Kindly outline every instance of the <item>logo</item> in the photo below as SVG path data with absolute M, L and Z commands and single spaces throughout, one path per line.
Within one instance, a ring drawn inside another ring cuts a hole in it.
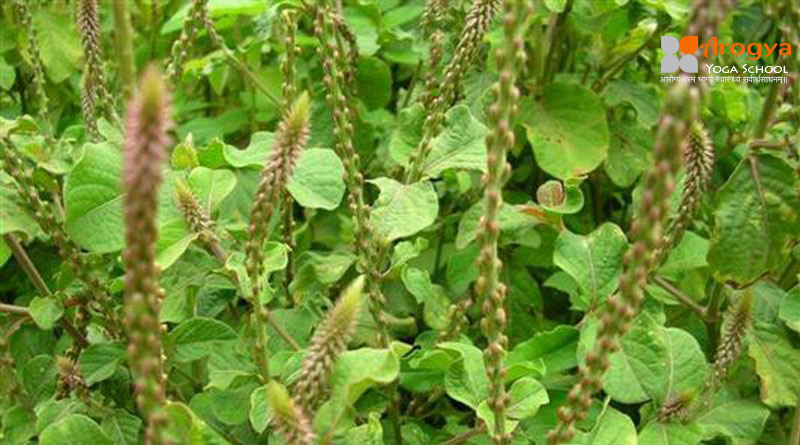
M 679 69 L 686 73 L 698 73 L 698 61 L 694 54 L 698 49 L 699 45 L 699 36 L 684 36 L 679 42 L 676 37 L 670 36 L 661 36 L 661 48 L 666 54 L 661 61 L 661 73 L 672 73 Z M 680 58 L 675 54 L 679 52 L 683 55 Z

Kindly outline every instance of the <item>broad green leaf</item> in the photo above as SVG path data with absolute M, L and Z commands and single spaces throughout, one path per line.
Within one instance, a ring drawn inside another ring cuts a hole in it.
M 573 305 L 578 309 L 585 310 L 600 303 L 616 290 L 619 277 L 622 272 L 622 259 L 628 247 L 625 235 L 619 227 L 612 223 L 605 223 L 587 236 L 578 235 L 565 230 L 561 234 L 556 241 L 553 262 L 576 280 L 582 292 L 581 298 Z
M 488 395 L 488 388 L 489 382 L 485 371 L 482 351 L 474 346 L 462 343 L 448 342 L 436 345 L 457 358 L 450 366 L 445 373 L 445 390 L 450 397 L 476 410 L 480 404 Z
M 483 421 L 486 425 L 488 430 L 494 430 L 495 426 L 495 421 L 494 412 L 489 409 L 487 401 L 483 400 L 476 410 L 477 417 Z M 519 421 L 511 419 L 510 417 L 506 417 L 505 420 L 504 428 L 507 433 L 512 433 L 516 428 L 519 423 Z
M 224 198 L 228 196 L 235 187 L 237 178 L 235 174 L 229 170 L 221 169 L 212 170 L 206 167 L 196 167 L 190 173 L 188 179 L 189 185 L 208 215 L 213 212 Z
M 86 384 L 90 386 L 94 384 L 105 380 L 111 377 L 117 369 L 121 362 L 125 360 L 126 352 L 124 344 L 120 342 L 113 342 L 111 343 L 99 343 L 93 344 L 83 350 L 79 362 L 80 368 Z
M 459 222 L 458 231 L 455 242 L 458 249 L 463 249 L 476 238 L 479 222 L 481 217 L 485 212 L 485 198 L 471 206 L 464 214 Z M 522 212 L 519 207 L 508 204 L 504 204 L 501 208 L 498 217 L 498 222 L 502 233 L 515 233 L 518 231 L 538 225 L 538 221 Z
M 121 409 L 115 409 L 112 414 L 104 418 L 101 424 L 102 428 L 115 445 L 136 445 L 139 441 L 139 433 L 142 428 L 142 419 L 129 413 L 125 410 Z
M 0 431 L 4 440 L 11 444 L 25 444 L 30 443 L 30 439 L 34 438 L 37 434 L 36 425 L 36 415 L 20 405 L 10 407 L 4 411 L 2 418 L 2 428 Z
M 534 362 L 542 359 L 548 373 L 555 373 L 568 370 L 577 366 L 576 354 L 579 332 L 576 328 L 566 325 L 560 325 L 549 331 L 536 333 L 528 340 L 520 343 L 508 353 L 505 363 L 509 370 L 516 365 L 527 362 Z
M 408 186 L 389 178 L 381 177 L 368 182 L 376 185 L 380 190 L 379 196 L 373 205 L 371 216 L 372 223 L 378 236 L 387 242 L 413 235 L 433 224 L 438 214 L 439 208 L 439 200 L 432 184 L 427 181 L 418 182 Z
M 33 21 L 42 61 L 49 78 L 55 83 L 60 83 L 68 79 L 79 70 L 83 53 L 81 43 L 73 21 L 66 10 L 57 8 L 41 8 L 34 14 Z
M 559 214 L 574 214 L 578 212 L 583 208 L 584 202 L 584 197 L 580 187 L 580 180 L 570 180 L 563 182 L 556 180 L 550 180 L 540 186 L 537 190 L 537 200 L 539 205 L 547 211 Z
M 34 401 L 41 401 L 49 398 L 55 393 L 56 387 L 57 368 L 53 356 L 42 354 L 34 357 L 28 361 L 21 369 L 21 379 L 23 387 Z
M 190 407 L 182 403 L 169 402 L 167 406 L 166 410 L 169 421 L 167 423 L 167 433 L 171 440 L 180 444 L 203 445 L 229 445 L 229 442 L 195 414 Z
M 624 102 L 626 102 L 636 110 L 636 117 L 639 124 L 647 130 L 657 123 L 661 106 L 656 89 L 654 86 L 639 82 L 619 81 L 612 81 L 603 92 L 603 97 L 607 104 L 611 106 L 617 106 Z
M 715 212 L 715 223 L 708 257 L 709 263 L 719 281 L 732 281 L 738 284 L 747 284 L 759 278 L 767 271 L 774 271 L 785 259 L 790 240 L 797 238 L 800 228 L 800 181 L 791 166 L 780 158 L 767 154 L 754 155 L 744 158 L 717 194 L 718 205 Z
M 637 445 L 637 433 L 636 428 L 632 420 L 626 415 L 611 407 L 607 407 L 597 420 L 594 428 L 588 433 L 577 440 L 575 444 L 590 445 Z
M 0 235 L 17 232 L 23 233 L 29 238 L 33 238 L 38 231 L 38 225 L 28 213 L 20 202 L 12 184 L 4 184 L 0 178 Z
M 265 385 L 254 390 L 250 397 L 250 405 L 249 420 L 254 430 L 259 433 L 263 433 L 265 431 L 269 424 L 273 415 L 272 409 L 267 399 L 267 386 Z
M 85 144 L 83 156 L 74 167 L 67 177 L 64 194 L 66 210 L 66 228 L 68 233 L 79 246 L 96 253 L 111 253 L 119 251 L 124 247 L 124 227 L 122 213 L 123 192 L 121 182 L 122 168 L 122 156 L 117 147 L 109 143 Z M 157 216 L 159 236 L 156 246 L 157 261 L 161 269 L 165 270 L 177 260 L 197 235 L 190 232 L 183 215 L 174 198 L 174 182 L 177 175 L 166 169 L 163 182 L 159 190 Z
M 357 81 L 359 97 L 368 109 L 372 110 L 385 107 L 391 99 L 392 95 L 392 73 L 390 67 L 382 60 L 376 57 L 365 57 L 358 60 Z
M 434 289 L 429 272 L 412 267 L 406 267 L 402 274 L 402 280 L 406 288 L 415 298 L 418 303 L 424 303 L 426 299 L 430 298 L 434 294 Z
M 267 160 L 274 144 L 275 138 L 274 134 L 270 132 L 258 132 L 252 134 L 250 143 L 247 148 L 242 150 L 230 145 L 222 144 L 224 158 L 230 165 L 236 168 L 254 167 L 260 169 L 264 168 Z
M 211 17 L 220 17 L 240 15 L 253 16 L 257 16 L 266 10 L 267 4 L 259 0 L 208 0 L 208 10 Z M 185 19 L 188 14 L 191 4 L 186 4 L 175 13 L 162 27 L 160 32 L 162 35 L 178 31 L 180 30 Z
M 722 436 L 736 443 L 755 443 L 761 435 L 770 412 L 769 408 L 756 399 L 741 399 L 726 391 L 722 391 L 715 398 L 710 408 L 700 414 L 697 418 L 697 423 L 703 429 L 705 439 L 711 439 L 715 437 Z
M 212 411 L 216 419 L 225 424 L 231 426 L 242 424 L 248 420 L 251 409 L 250 403 L 251 395 L 257 387 L 255 376 L 247 383 L 235 387 L 231 386 L 223 390 L 214 390 L 209 392 L 212 402 Z
M 77 400 L 63 399 L 57 400 L 51 399 L 43 402 L 36 407 L 36 431 L 40 434 L 50 425 L 64 418 L 73 414 L 83 414 L 86 410 L 86 405 L 82 402 Z
M 5 58 L 0 56 L 0 89 L 8 91 L 13 85 L 15 81 L 16 77 L 16 73 L 14 67 L 6 62 Z
M 520 106 L 522 111 L 521 122 L 526 126 L 528 138 L 533 148 L 537 163 L 544 171 L 562 180 L 583 176 L 597 168 L 606 157 L 609 144 L 609 134 L 605 116 L 605 110 L 598 96 L 587 88 L 576 84 L 556 82 L 548 86 L 540 100 L 525 99 Z
M 371 12 L 379 13 L 376 8 L 369 8 L 365 6 L 349 6 L 344 8 L 344 17 L 347 24 L 355 35 L 359 53 L 363 56 L 371 56 L 375 54 L 381 46 L 378 42 L 379 34 L 379 26 L 380 14 L 371 14 Z
M 356 350 L 348 351 L 340 355 L 336 362 L 331 378 L 331 394 L 330 403 L 338 410 L 343 410 L 352 406 L 366 390 L 376 385 L 389 383 L 398 378 L 400 366 L 398 357 L 393 351 L 386 349 L 361 348 Z
M 0 239 L 0 267 L 2 267 L 7 261 L 10 257 L 11 255 L 11 251 L 7 244 L 6 244 L 5 240 Z
M 789 292 L 788 292 L 781 302 L 779 315 L 780 319 L 784 321 L 788 327 L 789 327 L 800 334 L 800 286 L 796 286 Z
M 211 318 L 195 317 L 182 323 L 169 333 L 168 338 L 173 350 L 173 359 L 178 362 L 186 362 L 196 360 L 207 356 L 212 353 L 214 348 L 223 347 L 239 339 L 235 331 L 225 323 Z
M 764 403 L 772 408 L 797 405 L 797 396 L 800 392 L 800 379 L 797 378 L 800 373 L 800 351 L 791 344 L 782 327 L 756 320 L 749 334 L 748 354 L 755 362 L 755 368 L 760 380 L 761 398 Z
M 653 420 L 646 425 L 644 429 L 640 432 L 638 439 L 638 445 L 696 445 L 700 443 L 703 437 L 703 431 L 701 427 L 693 422 L 687 424 L 679 423 L 663 423 Z
M 486 171 L 486 152 L 485 139 L 487 131 L 485 126 L 473 116 L 468 107 L 464 105 L 456 105 L 447 112 L 444 129 L 432 142 L 431 150 L 425 161 L 422 169 L 424 177 L 437 178 L 447 169 L 458 169 Z M 422 129 L 426 114 L 419 103 L 403 110 L 399 114 L 399 126 L 395 131 L 390 142 L 390 153 L 393 159 L 402 165 L 407 166 L 410 155 L 416 151 L 423 134 Z
M 42 445 L 73 445 L 78 440 L 83 443 L 98 445 L 112 445 L 113 443 L 107 434 L 93 420 L 86 416 L 81 414 L 73 414 L 63 418 L 47 427 L 41 434 L 39 443 Z
M 372 412 L 369 416 L 368 422 L 358 426 L 348 429 L 344 437 L 346 445 L 384 445 L 383 434 L 383 430 L 378 413 Z
M 262 265 L 260 278 L 262 293 L 259 297 L 262 303 L 267 303 L 271 297 L 269 290 L 268 280 L 271 273 L 275 271 L 284 269 L 288 263 L 288 248 L 285 244 L 271 241 L 264 244 L 264 260 Z M 251 287 L 251 279 L 248 273 L 245 265 L 246 259 L 244 252 L 234 252 L 229 255 L 224 268 L 235 273 L 242 289 L 249 294 Z
M 64 313 L 64 309 L 60 302 L 54 298 L 50 297 L 36 297 L 29 303 L 28 310 L 31 317 L 40 329 L 48 330 L 52 329 Z
M 653 136 L 648 129 L 629 121 L 624 122 L 612 122 L 610 126 L 611 140 L 607 158 L 604 164 L 605 171 L 611 180 L 620 187 L 631 187 L 642 173 L 652 165 L 652 156 Z
M 507 408 L 506 414 L 513 419 L 523 419 L 533 417 L 538 412 L 539 407 L 549 402 L 549 398 L 546 390 L 543 385 L 533 378 L 525 377 L 514 382 L 511 387 L 508 394 L 511 401 Z
M 662 378 L 667 375 L 667 369 L 663 359 L 668 354 L 662 330 L 648 315 L 636 320 L 628 334 L 622 338 L 620 350 L 611 355 L 609 368 L 603 378 L 603 389 L 613 399 L 619 402 L 629 404 L 640 403 L 651 399 L 652 395 L 647 389 L 657 387 Z
M 306 150 L 301 154 L 287 188 L 296 201 L 302 206 L 308 208 L 319 208 L 327 210 L 332 210 L 338 207 L 345 191 L 345 185 L 343 181 L 344 169 L 342 162 L 332 149 L 311 148 Z

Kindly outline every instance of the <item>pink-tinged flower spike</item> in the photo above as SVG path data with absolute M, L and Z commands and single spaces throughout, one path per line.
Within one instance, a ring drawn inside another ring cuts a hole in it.
M 355 330 L 361 312 L 365 279 L 363 275 L 352 282 L 345 290 L 334 307 L 330 309 L 324 320 L 314 333 L 310 346 L 303 361 L 302 370 L 293 391 L 295 395 L 302 403 L 303 407 L 309 414 L 313 414 L 319 403 L 323 401 L 329 390 L 329 378 L 338 356 L 347 349 L 347 345 Z
M 104 111 L 108 117 L 117 120 L 113 108 L 113 100 L 108 90 L 103 69 L 101 37 L 98 14 L 98 0 L 79 0 L 76 4 L 76 19 L 85 55 L 85 61 L 83 77 L 83 87 L 82 108 L 88 139 L 94 142 L 99 140 L 100 135 L 97 123 L 98 114 Z
M 661 243 L 666 214 L 668 214 L 673 186 L 673 175 L 680 162 L 680 151 L 688 134 L 689 125 L 694 117 L 697 90 L 688 88 L 685 83 L 679 83 L 668 94 L 662 112 L 653 152 L 655 165 L 643 178 L 643 196 L 630 231 L 633 244 L 626 254 L 624 260 L 624 270 L 619 282 L 619 293 L 609 297 L 601 312 L 596 341 L 580 367 L 578 381 L 568 393 L 566 402 L 557 411 L 558 423 L 548 435 L 548 444 L 555 445 L 570 443 L 575 434 L 575 424 L 585 419 L 591 406 L 593 394 L 602 389 L 602 378 L 610 363 L 609 356 L 619 349 L 619 338 L 628 332 L 632 320 L 638 312 L 645 298 L 644 289 L 648 276 L 655 266 L 655 251 Z
M 304 92 L 286 113 L 277 130 L 273 149 L 262 173 L 251 212 L 249 224 L 249 237 L 245 246 L 246 268 L 251 284 L 249 299 L 254 309 L 254 325 L 256 332 L 254 358 L 264 380 L 269 379 L 267 351 L 266 324 L 270 319 L 270 314 L 260 301 L 261 285 L 260 281 L 265 258 L 264 244 L 269 237 L 269 223 L 276 209 L 280 208 L 285 190 L 298 160 L 308 141 L 310 132 L 310 100 L 308 94 Z M 278 331 L 287 342 L 292 343 L 291 337 Z M 274 328 L 278 329 L 277 324 L 273 323 Z
M 481 327 L 487 342 L 484 358 L 489 387 L 488 406 L 494 417 L 494 428 L 488 432 L 494 444 L 501 445 L 509 443 L 512 437 L 505 430 L 506 417 L 505 410 L 510 401 L 505 389 L 505 368 L 503 363 L 508 340 L 505 334 L 507 316 L 504 305 L 507 289 L 499 279 L 502 263 L 498 256 L 499 223 L 498 219 L 503 203 L 502 191 L 505 182 L 510 176 L 510 166 L 506 161 L 507 152 L 515 146 L 513 125 L 518 109 L 520 94 L 516 84 L 520 74 L 524 69 L 526 61 L 524 36 L 528 25 L 528 17 L 532 17 L 531 4 L 526 0 L 504 0 L 504 24 L 505 36 L 504 45 L 498 49 L 496 56 L 500 77 L 493 87 L 494 102 L 489 110 L 490 130 L 486 137 L 487 155 L 487 171 L 484 177 L 486 208 L 479 224 L 478 239 L 481 249 L 477 262 L 480 274 L 475 286 L 475 293 L 482 303 L 483 315 Z
M 123 210 L 126 246 L 123 253 L 123 262 L 126 270 L 125 283 L 126 325 L 129 343 L 128 350 L 135 387 L 137 407 L 147 422 L 145 441 L 146 445 L 159 445 L 167 443 L 165 436 L 166 416 L 164 411 L 166 379 L 161 341 L 162 328 L 158 318 L 162 291 L 158 284 L 158 269 L 156 264 L 155 245 L 158 236 L 156 220 L 158 186 L 162 183 L 162 170 L 167 146 L 170 142 L 167 132 L 172 125 L 169 117 L 170 99 L 166 86 L 159 73 L 153 66 L 146 70 L 130 104 L 126 118 L 125 138 L 123 158 L 123 185 L 124 193 Z

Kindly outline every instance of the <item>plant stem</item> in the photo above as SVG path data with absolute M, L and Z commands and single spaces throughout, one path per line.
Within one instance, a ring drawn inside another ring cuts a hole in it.
M 753 139 L 763 139 L 769 122 L 776 105 L 781 83 L 771 83 L 764 101 L 759 119 L 753 133 Z
M 30 315 L 28 309 L 24 307 L 2 303 L 0 303 L 0 312 L 12 314 L 17 315 L 26 316 L 26 317 Z
M 657 276 L 651 278 L 652 281 L 668 292 L 686 306 L 695 312 L 701 319 L 706 320 L 708 316 L 706 308 L 704 308 L 664 278 Z
M 13 234 L 7 234 L 2 237 L 11 250 L 15 258 L 33 284 L 40 296 L 48 296 L 52 293 L 36 267 L 27 254 L 24 248 Z
M 446 441 L 439 444 L 440 445 L 457 445 L 461 444 L 465 442 L 473 437 L 485 432 L 486 430 L 486 424 L 481 424 L 481 425 L 470 430 L 464 433 L 462 433 Z
M 132 30 L 130 14 L 127 0 L 113 0 L 113 10 L 115 29 L 116 48 L 118 55 L 118 65 L 119 74 L 122 85 L 123 94 L 126 99 L 130 96 L 134 89 L 136 74 L 132 38 Z
M 798 396 L 798 402 L 795 407 L 794 420 L 789 445 L 800 445 L 800 396 Z

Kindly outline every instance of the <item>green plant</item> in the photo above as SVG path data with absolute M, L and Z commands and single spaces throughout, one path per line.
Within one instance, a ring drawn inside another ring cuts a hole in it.
M 15 0 L 0 3 L 0 443 L 14 445 L 116 444 L 259 445 L 270 444 L 599 445 L 800 445 L 800 180 L 797 0 L 712 1 L 464 0 L 183 0 L 177 1 Z M 681 73 L 662 73 L 673 45 L 684 50 L 698 37 L 698 73 L 688 73 L 688 54 Z

